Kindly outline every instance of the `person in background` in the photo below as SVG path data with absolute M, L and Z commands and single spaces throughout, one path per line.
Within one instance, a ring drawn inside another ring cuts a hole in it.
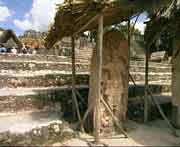
M 0 45 L 0 53 L 6 53 L 7 51 L 7 50 L 1 43 Z
M 11 51 L 11 53 L 16 54 L 17 54 L 17 50 L 14 46 Z
M 7 48 L 7 53 L 11 53 L 11 48 Z
M 28 51 L 27 47 L 23 44 L 22 51 L 23 54 L 27 54 L 28 52 Z
M 32 52 L 33 55 L 37 54 L 37 49 L 33 49 Z

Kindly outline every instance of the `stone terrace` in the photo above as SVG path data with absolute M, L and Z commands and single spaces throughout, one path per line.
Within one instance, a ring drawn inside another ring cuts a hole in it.
M 66 57 L 49 56 L 41 55 L 21 55 L 5 54 L 1 54 L 0 57 L 0 115 L 0 141 L 1 145 L 42 145 L 42 140 L 47 140 L 43 143 L 47 143 L 58 138 L 66 138 L 73 137 L 74 133 L 64 122 L 62 118 L 62 111 L 65 111 L 60 102 L 64 98 L 67 102 L 72 103 L 71 97 L 68 101 L 69 94 L 71 96 L 71 91 L 70 87 L 71 81 L 71 62 L 70 58 Z M 78 72 L 76 77 L 77 87 L 79 90 L 83 89 L 87 89 L 88 77 L 88 71 L 89 65 L 84 60 L 77 61 L 76 68 Z M 46 131 L 44 136 L 40 136 L 45 133 L 42 131 Z M 27 138 L 22 137 L 27 135 Z
M 72 102 L 71 97 L 71 57 L 40 55 L 24 55 L 2 54 L 0 56 L 0 120 L 0 142 L 4 145 L 9 145 L 13 144 L 14 139 L 9 140 L 9 138 L 14 138 L 9 134 L 20 133 L 22 137 L 22 132 L 18 132 L 21 130 L 31 134 L 33 129 L 42 128 L 41 126 L 46 126 L 47 129 L 51 123 L 58 125 L 53 121 L 58 121 L 62 122 L 62 113 L 68 109 L 63 108 L 61 104 L 61 100 L 66 101 L 70 106 Z M 167 64 L 151 62 L 150 67 L 149 80 L 150 78 L 150 86 L 154 94 L 162 100 L 162 95 L 164 95 L 164 100 L 168 98 L 169 103 L 171 92 L 171 65 Z M 77 55 L 76 62 L 76 69 L 77 73 L 76 78 L 77 88 L 80 90 L 88 90 L 89 70 L 91 51 L 84 49 Z M 130 81 L 129 93 L 130 99 L 140 97 L 138 96 L 143 96 L 144 90 L 145 65 L 144 61 L 138 60 L 140 61 L 131 61 L 130 68 L 130 72 L 138 87 L 133 86 L 132 82 Z M 19 139 L 16 144 L 19 145 L 29 145 L 33 142 L 22 142 Z M 68 134 L 69 132 L 66 126 L 65 130 L 61 128 L 59 133 L 67 131 L 68 136 L 72 136 L 73 133 Z M 22 139 L 26 141 L 30 139 Z M 37 138 L 37 131 L 35 134 Z M 56 140 L 56 137 L 52 138 Z M 17 140 L 18 136 L 15 137 Z

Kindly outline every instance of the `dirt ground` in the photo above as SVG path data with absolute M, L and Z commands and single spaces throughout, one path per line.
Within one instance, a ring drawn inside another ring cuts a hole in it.
M 180 146 L 180 137 L 174 137 L 169 129 L 163 120 L 155 120 L 157 121 L 150 122 L 146 124 L 139 124 L 135 122 L 131 121 L 128 121 L 127 126 L 128 129 L 127 130 L 129 138 L 124 138 L 123 135 L 115 136 L 111 137 L 107 139 L 101 139 L 101 141 L 104 145 L 111 146 Z M 92 137 L 88 135 L 84 134 L 81 134 L 80 137 L 75 138 L 62 143 L 56 143 L 52 145 L 55 146 L 62 146 L 60 145 L 67 146 L 90 146 L 88 143 L 92 141 L 93 141 Z M 180 136 L 180 130 L 177 130 L 178 135 Z

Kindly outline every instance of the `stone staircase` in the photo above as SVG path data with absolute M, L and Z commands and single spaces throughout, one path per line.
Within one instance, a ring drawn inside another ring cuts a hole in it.
M 171 102 L 171 85 L 172 75 L 171 70 L 172 72 L 172 68 L 171 64 L 166 63 L 162 63 L 154 62 L 150 61 L 149 66 L 149 85 L 150 89 L 155 97 L 158 99 L 159 103 L 163 104 L 164 103 Z M 141 56 L 136 58 L 135 57 L 131 58 L 130 67 L 130 73 L 135 82 L 137 86 L 134 86 L 133 82 L 130 79 L 129 84 L 129 97 L 130 99 L 142 97 L 144 96 L 145 72 L 145 58 L 141 53 Z M 86 63 L 90 64 L 90 60 L 92 55 L 92 50 L 87 48 L 84 48 L 80 50 L 80 52 L 76 55 L 77 57 L 77 59 L 81 59 L 81 61 L 85 61 L 82 63 Z
M 171 74 L 172 68 L 173 67 L 169 64 L 164 63 L 150 62 L 149 65 L 149 86 L 151 93 L 152 91 L 153 96 L 157 101 L 162 108 L 166 115 L 170 115 L 171 111 L 172 92 L 171 88 L 172 72 Z M 135 87 L 132 81 L 129 82 L 129 101 L 128 114 L 129 118 L 138 121 L 143 121 L 143 114 L 144 108 L 143 103 L 145 87 L 144 88 L 145 78 L 145 62 L 143 61 L 131 61 L 130 68 L 130 73 L 136 83 L 137 87 L 136 85 Z M 151 107 L 150 118 L 148 119 L 155 119 L 160 116 L 160 115 L 156 107 L 153 103 L 151 103 Z
M 149 82 L 150 88 L 153 92 L 155 94 L 162 94 L 160 95 L 166 94 L 171 95 L 171 86 L 172 74 L 171 72 L 172 68 L 170 64 L 161 63 L 151 62 L 149 64 Z M 144 61 L 131 61 L 130 72 L 131 75 L 135 81 L 137 85 L 141 86 L 139 87 L 144 87 L 145 79 L 145 65 Z M 131 86 L 133 84 L 131 80 L 130 83 Z
M 67 111 L 66 104 L 72 106 L 71 93 L 71 59 L 67 57 L 63 57 L 39 55 L 21 55 L 5 54 L 1 54 L 0 57 L 0 145 L 43 145 L 44 142 L 46 146 L 52 141 L 57 139 L 62 140 L 73 136 L 74 134 L 72 130 L 66 122 L 62 118 L 62 112 Z M 88 71 L 89 65 L 81 59 L 77 59 L 76 70 L 77 70 L 76 81 L 78 90 L 87 89 L 88 77 Z M 73 112 L 70 109 L 69 112 Z
M 162 107 L 166 114 L 167 110 L 165 109 L 171 110 L 169 106 L 171 106 L 171 99 L 172 97 L 171 88 L 172 72 L 171 74 L 172 68 L 171 64 L 164 63 L 160 63 L 151 61 L 149 63 L 149 87 L 154 97 Z M 136 84 L 136 87 L 130 79 L 129 84 L 129 105 L 128 109 L 131 110 L 132 108 L 133 118 L 133 119 L 137 117 L 143 119 L 143 103 L 145 87 L 144 88 L 145 80 L 145 59 L 144 55 L 139 57 L 134 58 L 136 57 L 131 58 L 130 65 L 130 73 L 132 77 Z M 88 59 L 89 61 L 92 54 L 92 50 L 87 49 L 81 50 L 80 54 L 76 55 L 78 56 L 77 58 L 85 59 L 83 61 L 90 63 L 90 62 L 86 60 Z M 155 117 L 156 114 L 158 114 L 156 107 L 152 104 L 152 112 L 151 116 Z M 135 103 L 135 109 L 133 109 Z
M 61 139 L 72 137 L 74 134 L 67 124 L 62 119 L 63 112 L 68 115 L 68 113 L 72 113 L 72 109 L 68 109 L 72 107 L 71 92 L 71 58 L 69 57 L 46 55 L 25 55 L 1 54 L 0 57 L 0 145 L 42 145 L 43 143 L 47 144 L 54 140 L 61 138 Z M 150 62 L 149 72 L 150 87 L 154 94 L 161 100 L 171 95 L 171 65 L 167 64 Z M 76 61 L 76 69 L 77 73 L 76 77 L 77 89 L 83 93 L 85 91 L 84 95 L 87 98 L 89 75 L 89 69 L 90 59 L 92 52 L 84 48 L 80 53 L 77 54 Z M 144 95 L 145 64 L 144 61 L 139 60 L 137 61 L 131 61 L 130 72 L 133 78 L 138 86 L 136 88 L 130 80 L 129 95 L 130 99 L 136 98 Z M 84 106 L 87 102 L 87 99 L 81 105 L 80 107 L 83 111 Z M 41 141 L 46 139 L 46 142 Z
M 165 95 L 170 96 L 171 94 L 171 85 L 172 75 L 171 70 L 172 72 L 172 68 L 171 64 L 165 63 L 151 62 L 150 60 L 149 67 L 149 82 L 150 88 L 155 95 Z M 132 81 L 131 80 L 129 81 L 130 87 L 129 91 L 130 97 L 135 97 L 140 95 L 144 95 L 143 88 L 144 90 L 145 76 L 145 58 L 146 57 L 142 56 L 139 58 L 132 58 L 130 64 L 130 73 L 134 80 L 138 86 L 139 87 L 136 87 L 134 86 Z M 80 52 L 75 56 L 77 56 L 77 60 L 81 58 L 81 62 L 90 64 L 90 60 L 92 55 L 92 50 L 87 48 L 84 48 L 80 50 Z M 136 91 L 135 94 L 131 94 L 131 91 Z

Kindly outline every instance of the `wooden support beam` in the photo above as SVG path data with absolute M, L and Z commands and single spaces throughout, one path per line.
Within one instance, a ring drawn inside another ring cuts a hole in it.
M 128 22 L 128 27 L 127 25 L 128 29 L 128 49 L 129 51 L 128 52 L 129 54 L 128 59 L 129 57 L 128 62 L 128 74 L 130 74 L 130 61 L 131 57 L 130 57 L 131 43 L 131 37 L 132 33 L 131 30 L 131 26 L 130 22 L 131 24 L 131 20 L 129 17 Z M 129 83 L 129 75 L 128 77 L 128 85 Z
M 72 112 L 73 120 L 76 120 L 77 114 L 75 102 L 74 98 L 75 96 L 74 97 L 75 93 L 74 95 L 75 83 L 75 52 L 74 54 L 75 50 L 74 52 L 75 48 L 75 44 L 74 39 L 75 38 L 71 37 L 71 46 L 72 52 L 71 56 L 72 68 L 71 66 L 72 74 L 72 82 L 71 80 L 72 83 L 71 84 L 72 88 L 71 86 L 72 94 Z
M 179 137 L 179 136 L 176 131 L 176 130 L 169 120 L 168 119 L 164 113 L 160 105 L 156 99 L 157 98 L 154 98 L 152 93 L 149 88 L 148 91 L 147 91 L 150 96 L 152 100 L 152 101 L 157 108 L 160 114 L 167 124 L 169 128 L 170 128 L 172 132 L 175 137 Z
M 177 133 L 176 132 L 176 131 L 173 126 L 168 119 L 164 113 L 162 109 L 158 103 L 156 99 L 156 98 L 153 97 L 153 94 L 151 90 L 149 88 L 147 91 L 150 96 L 152 100 L 152 101 L 157 108 L 160 114 L 165 121 L 168 126 L 171 130 L 174 136 L 179 137 Z M 132 81 L 137 88 L 137 85 L 134 80 L 132 76 L 130 75 L 129 75 Z M 140 99 L 142 99 L 141 96 Z M 175 111 L 177 111 L 176 109 Z
M 97 64 L 96 62 L 97 69 L 96 73 L 96 77 L 95 81 L 96 80 L 95 103 L 95 112 L 94 116 L 95 120 L 94 119 L 95 124 L 94 125 L 94 129 L 95 143 L 98 144 L 100 143 L 100 128 L 101 126 L 100 119 L 101 121 L 100 116 L 100 107 L 101 91 L 101 84 L 102 68 L 102 58 L 103 42 L 103 14 L 102 12 L 99 16 L 98 23 L 98 29 L 97 46 L 97 51 L 96 58 Z
M 149 105 L 148 90 L 149 86 L 148 83 L 149 85 L 148 79 L 149 65 L 149 47 L 147 47 L 146 49 L 146 53 L 145 57 L 146 55 L 146 59 L 145 63 L 146 61 L 145 66 L 145 88 L 144 103 L 144 122 L 145 124 L 148 120 L 149 110 Z
M 140 12 L 136 17 L 136 19 L 132 27 L 131 34 L 133 34 L 135 30 L 135 26 L 141 14 Z
M 96 15 L 91 19 L 83 26 L 78 30 L 74 33 L 73 32 L 73 36 L 75 36 L 80 33 L 86 30 L 91 23 L 95 21 L 99 18 L 99 14 Z M 78 24 L 77 26 L 74 27 L 77 28 L 78 28 Z
M 172 73 L 172 121 L 173 125 L 177 128 L 180 128 L 180 104 L 178 103 L 179 97 L 180 99 L 179 94 L 179 84 L 180 80 L 179 75 L 179 70 L 180 68 L 178 63 L 180 58 L 179 53 L 179 45 L 178 47 L 179 41 L 180 39 L 176 38 L 174 38 L 173 43 L 173 48 L 172 65 L 172 70 L 173 68 Z
M 110 108 L 108 103 L 102 98 L 101 97 L 101 101 L 111 116 L 116 126 L 118 127 L 119 131 L 120 131 L 124 134 L 127 139 L 128 135 L 124 130 L 122 127 L 122 126 L 118 120 L 118 118 L 113 114 L 113 110 L 110 109 L 112 108 Z
M 150 96 L 152 100 L 152 101 L 157 108 L 160 114 L 165 121 L 168 126 L 171 130 L 174 136 L 178 137 L 177 133 L 176 132 L 176 131 L 173 126 L 168 119 L 164 113 L 161 107 L 158 103 L 156 99 L 156 98 L 153 97 L 153 94 L 151 90 L 149 88 L 147 91 Z M 130 75 L 129 75 L 132 81 L 137 88 L 137 85 L 134 80 L 132 76 Z M 141 96 L 140 99 L 142 99 Z
M 82 131 L 84 132 L 84 130 L 81 117 L 79 108 L 78 101 L 76 96 L 76 92 L 74 91 L 76 91 L 75 86 L 76 85 L 75 82 L 75 76 L 76 72 L 75 65 L 75 41 L 74 37 L 71 37 L 72 49 L 72 99 L 73 97 L 74 107 L 75 107 L 78 118 L 80 124 L 81 130 Z

